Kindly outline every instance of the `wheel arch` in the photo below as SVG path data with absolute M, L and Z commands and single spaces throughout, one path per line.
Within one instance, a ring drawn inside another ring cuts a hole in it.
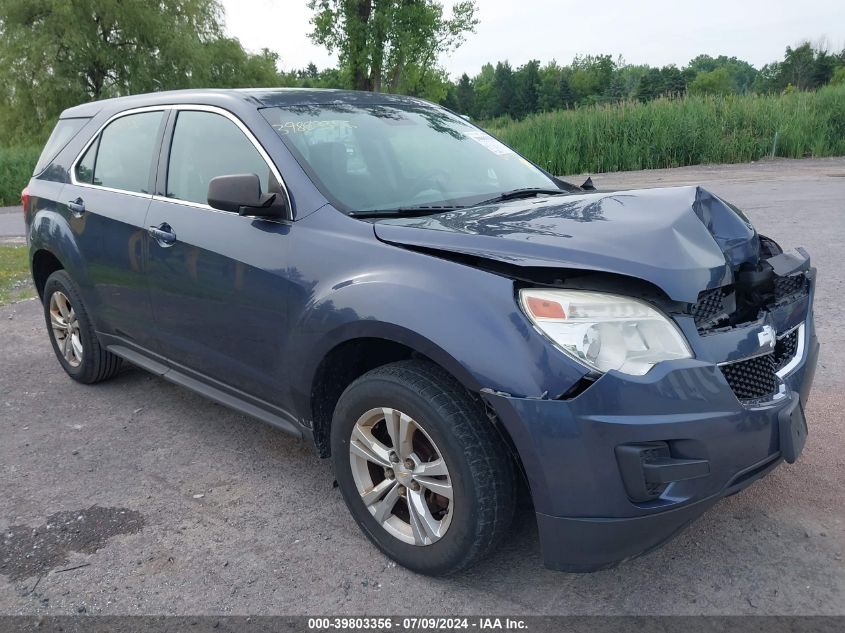
M 33 279 L 39 298 L 43 299 L 43 294 L 45 285 L 50 275 L 59 270 L 64 270 L 65 266 L 57 256 L 51 251 L 45 248 L 39 248 L 33 252 L 31 260 L 31 270 Z
M 458 381 L 472 397 L 477 397 L 481 387 L 470 372 L 457 360 L 440 347 L 416 333 L 397 326 L 381 323 L 370 331 L 357 332 L 336 341 L 323 354 L 317 355 L 320 359 L 307 374 L 311 376 L 307 390 L 314 440 L 319 455 L 327 458 L 330 454 L 329 438 L 332 417 L 338 401 L 345 388 L 363 374 L 377 367 L 401 360 L 419 358 L 435 364 Z
M 42 297 L 44 284 L 49 275 L 60 269 L 66 270 L 78 285 L 84 289 L 88 282 L 87 267 L 80 252 L 76 237 L 67 220 L 62 214 L 52 209 L 42 209 L 35 214 L 29 227 L 30 239 L 30 267 L 39 297 Z

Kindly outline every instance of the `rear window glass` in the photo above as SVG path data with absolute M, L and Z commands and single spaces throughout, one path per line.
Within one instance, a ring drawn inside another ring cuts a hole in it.
M 158 133 L 163 115 L 163 111 L 154 111 L 123 116 L 115 120 L 104 129 L 77 165 L 76 176 L 78 181 L 130 192 L 149 193 L 150 174 L 154 153 L 158 146 Z
M 37 174 L 44 170 L 47 166 L 90 119 L 88 118 L 69 118 L 67 119 L 60 119 L 53 130 L 41 154 L 34 170 L 34 174 Z

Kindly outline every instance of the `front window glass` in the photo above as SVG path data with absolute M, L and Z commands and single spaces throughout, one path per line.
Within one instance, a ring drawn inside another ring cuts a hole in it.
M 253 173 L 260 178 L 262 192 L 278 191 L 276 180 L 262 156 L 240 129 L 229 119 L 219 114 L 200 111 L 179 111 L 176 123 L 170 153 L 167 182 L 167 196 L 185 201 L 207 204 L 208 183 L 217 176 Z
M 550 178 L 512 150 L 468 122 L 436 106 L 397 100 L 393 103 L 359 105 L 342 103 L 265 108 L 262 113 L 323 192 L 348 210 L 363 211 L 430 205 L 465 205 L 477 203 L 505 191 L 520 188 L 557 188 Z

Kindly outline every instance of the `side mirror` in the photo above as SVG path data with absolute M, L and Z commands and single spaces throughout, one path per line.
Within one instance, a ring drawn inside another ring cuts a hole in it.
M 216 209 L 237 213 L 242 216 L 271 217 L 278 217 L 283 215 L 285 205 L 280 194 L 272 193 L 266 193 L 262 194 L 260 180 L 256 174 L 237 174 L 214 177 L 209 183 L 207 197 L 209 206 Z

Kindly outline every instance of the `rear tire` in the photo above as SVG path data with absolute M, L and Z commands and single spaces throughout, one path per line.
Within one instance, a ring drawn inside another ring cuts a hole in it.
M 427 361 L 409 360 L 378 367 L 357 379 L 342 394 L 335 411 L 331 431 L 332 458 L 338 484 L 347 506 L 364 533 L 380 550 L 401 565 L 419 573 L 437 576 L 452 575 L 469 567 L 489 553 L 507 533 L 513 517 L 516 497 L 516 474 L 514 462 L 492 422 L 486 417 L 483 405 L 442 369 Z
M 59 362 L 67 374 L 76 381 L 87 384 L 97 383 L 112 378 L 120 369 L 121 359 L 103 348 L 96 337 L 92 322 L 82 301 L 78 287 L 66 271 L 60 270 L 51 274 L 45 284 L 43 296 L 43 306 L 48 331 L 53 348 Z

